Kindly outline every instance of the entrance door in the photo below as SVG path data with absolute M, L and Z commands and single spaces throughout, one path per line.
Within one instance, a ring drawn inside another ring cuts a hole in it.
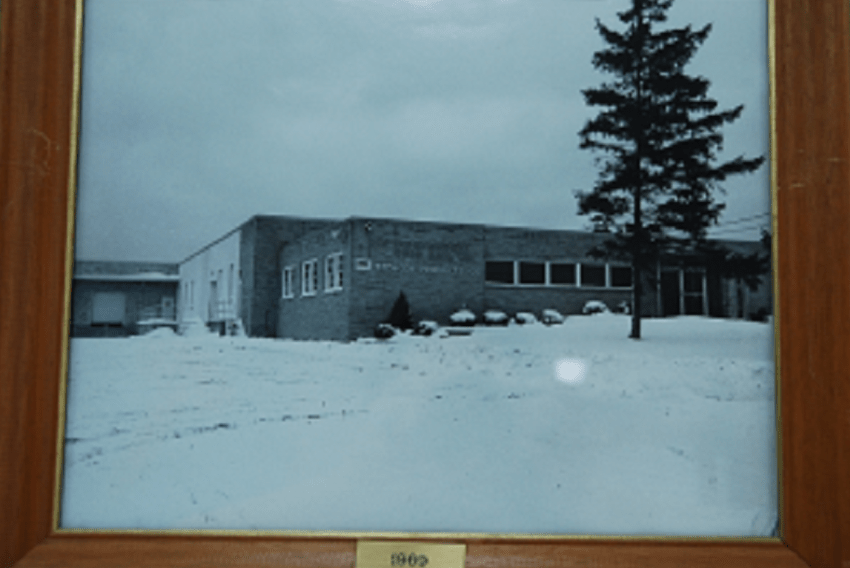
M 666 317 L 681 315 L 680 298 L 681 298 L 680 277 L 680 272 L 677 268 L 673 270 L 662 270 L 661 277 L 662 316 Z
M 93 298 L 92 313 L 92 325 L 123 325 L 126 311 L 126 298 L 124 293 L 116 292 L 100 292 L 94 294 Z
M 684 291 L 684 306 L 686 315 L 706 315 L 705 282 L 705 273 L 700 270 L 687 270 L 683 272 Z
M 208 308 L 208 321 L 215 321 L 219 320 L 217 311 L 218 301 L 218 284 L 216 280 L 212 280 L 210 283 L 210 292 Z

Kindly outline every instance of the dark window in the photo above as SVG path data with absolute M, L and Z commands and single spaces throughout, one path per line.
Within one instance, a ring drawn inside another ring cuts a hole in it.
M 514 284 L 514 263 L 511 261 L 487 261 L 485 267 L 485 280 L 489 282 L 507 284 Z
M 629 267 L 612 266 L 610 269 L 611 273 L 611 287 L 632 287 L 632 275 L 631 268 Z
M 604 287 L 606 283 L 605 272 L 605 265 L 591 265 L 581 264 L 581 286 L 589 286 Z
M 564 285 L 575 285 L 576 281 L 575 274 L 575 264 L 571 263 L 551 263 L 550 268 L 550 274 L 551 284 Z
M 520 262 L 520 284 L 545 284 L 545 267 L 544 263 L 524 262 Z
M 703 289 L 702 287 L 703 281 L 703 273 L 695 271 L 686 271 L 684 274 L 684 289 L 686 293 L 702 293 Z

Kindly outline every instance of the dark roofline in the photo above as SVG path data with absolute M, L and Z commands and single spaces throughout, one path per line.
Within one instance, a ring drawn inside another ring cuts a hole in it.
M 363 216 L 355 215 L 342 220 L 343 221 L 378 221 L 399 223 L 418 224 L 445 225 L 452 225 L 464 227 L 472 227 L 488 229 L 501 229 L 556 233 L 563 234 L 599 235 L 601 237 L 607 235 L 613 236 L 613 234 L 581 229 L 563 229 L 545 228 L 515 225 L 502 225 L 483 223 L 464 223 L 434 220 L 414 220 L 390 217 L 368 216 Z M 758 239 L 752 240 L 734 239 L 708 238 L 707 241 L 720 243 L 750 245 L 761 241 Z
M 344 219 L 301 216 L 289 215 L 261 214 L 257 214 L 252 216 L 233 229 L 197 250 L 176 264 L 181 265 L 197 256 L 241 230 L 249 224 L 258 220 L 280 220 L 303 221 L 325 221 L 342 222 Z
M 114 275 L 133 275 L 147 273 L 160 273 L 168 275 L 177 275 L 179 271 L 179 266 L 177 262 L 122 260 L 105 260 L 101 259 L 95 260 L 74 258 L 72 269 L 72 277 L 85 276 Z M 110 267 L 114 270 L 105 270 Z
M 290 215 L 256 214 L 226 233 L 197 250 L 177 263 L 178 266 L 187 262 L 211 248 L 241 230 L 250 223 L 260 220 L 325 221 L 330 222 L 346 223 L 356 221 L 367 221 L 371 220 L 386 222 L 431 225 L 453 225 L 461 227 L 472 227 L 486 229 L 504 229 L 566 234 L 598 235 L 602 237 L 606 233 L 598 233 L 589 230 L 575 229 L 560 229 L 507 225 L 499 225 L 483 223 L 464 223 L 434 220 L 417 220 L 389 217 L 353 215 L 345 218 L 332 218 Z M 760 242 L 756 240 L 749 241 L 744 240 L 708 239 L 709 241 L 733 244 L 737 243 L 750 244 Z
M 452 225 L 462 227 L 468 227 L 488 229 L 502 229 L 519 230 L 541 232 L 561 233 L 584 234 L 602 234 L 587 230 L 577 229 L 565 229 L 545 228 L 514 225 L 502 225 L 483 223 L 466 223 L 435 220 L 415 220 L 390 217 L 368 216 L 361 216 L 357 215 L 348 217 L 343 221 L 378 221 L 400 223 L 438 225 Z

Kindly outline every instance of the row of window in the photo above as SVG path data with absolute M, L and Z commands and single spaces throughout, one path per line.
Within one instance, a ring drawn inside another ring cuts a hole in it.
M 328 293 L 341 291 L 343 287 L 343 253 L 334 253 L 327 256 L 324 260 L 324 291 Z M 319 259 L 311 259 L 301 263 L 301 296 L 315 296 L 319 289 Z M 292 265 L 284 267 L 282 277 L 282 298 L 295 298 L 295 281 L 297 266 Z
M 632 286 L 632 273 L 630 267 L 598 263 L 542 262 L 529 261 L 487 261 L 485 267 L 485 281 L 489 283 L 513 285 L 564 286 L 628 288 Z

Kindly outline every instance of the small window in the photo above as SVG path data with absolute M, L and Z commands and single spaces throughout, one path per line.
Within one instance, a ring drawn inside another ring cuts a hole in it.
M 307 296 L 312 296 L 316 294 L 318 289 L 318 260 L 312 259 L 313 260 L 305 261 L 302 265 L 302 295 Z
M 342 253 L 336 253 L 327 256 L 325 260 L 325 291 L 338 291 L 343 289 L 343 257 Z
M 582 264 L 580 268 L 581 272 L 581 286 L 604 287 L 606 284 L 605 265 L 594 265 Z
M 282 276 L 282 298 L 293 298 L 295 294 L 294 287 L 295 267 L 289 266 L 284 268 Z
M 488 261 L 485 265 L 485 282 L 505 284 L 514 284 L 514 261 Z
M 576 285 L 576 272 L 574 263 L 553 263 L 550 264 L 550 283 L 554 285 Z
M 632 273 L 630 267 L 616 266 L 610 266 L 611 282 L 611 287 L 621 287 L 626 288 L 632 286 Z
M 520 262 L 519 274 L 520 278 L 520 284 L 545 284 L 545 264 L 541 262 Z

